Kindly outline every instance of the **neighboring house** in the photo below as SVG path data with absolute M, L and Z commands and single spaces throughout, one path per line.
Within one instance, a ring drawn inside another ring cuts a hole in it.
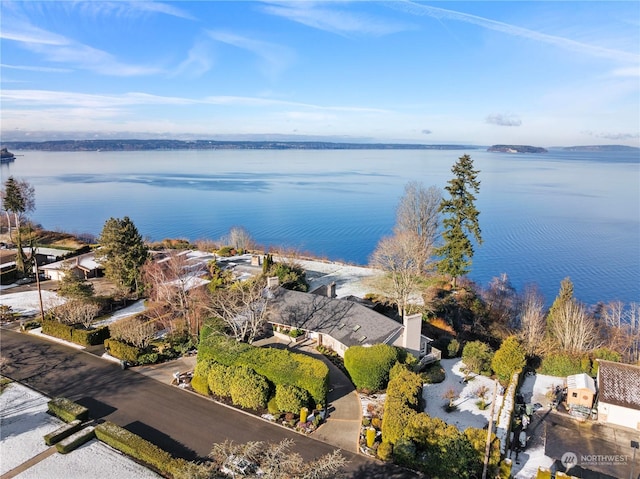
M 571 375 L 567 377 L 567 395 L 566 399 L 567 405 L 571 414 L 584 417 L 590 416 L 596 393 L 596 388 L 595 383 L 592 377 L 585 373 Z
M 597 377 L 598 393 L 598 421 L 634 429 L 640 430 L 640 366 L 613 362 L 597 359 L 599 364 Z
M 375 311 L 371 308 L 350 300 L 335 298 L 335 286 L 330 285 L 319 288 L 324 294 L 305 293 L 287 290 L 281 287 L 274 287 L 278 284 L 270 277 L 270 285 L 273 292 L 269 322 L 277 329 L 298 329 L 304 331 L 307 337 L 316 341 L 318 345 L 322 345 L 333 350 L 343 357 L 347 348 L 354 345 L 367 346 L 378 344 L 386 344 L 402 347 L 418 358 L 425 358 L 424 363 L 440 359 L 440 352 L 429 344 L 433 341 L 421 333 L 422 319 L 420 314 L 405 317 L 402 324 Z
M 96 261 L 95 254 L 92 252 L 41 266 L 39 266 L 39 270 L 43 272 L 46 277 L 52 280 L 60 281 L 65 274 L 69 271 L 81 278 L 86 279 L 100 276 L 102 268 L 100 264 Z

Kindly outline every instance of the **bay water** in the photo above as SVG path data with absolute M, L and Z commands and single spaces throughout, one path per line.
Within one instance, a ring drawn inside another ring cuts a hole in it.
M 143 236 L 151 240 L 174 238 L 218 240 L 234 226 L 242 226 L 264 247 L 286 247 L 331 260 L 366 265 L 380 238 L 392 234 L 396 207 L 407 182 L 414 180 L 444 188 L 452 176 L 451 167 L 460 155 L 471 155 L 481 183 L 477 204 L 484 243 L 476 248 L 470 278 L 483 286 L 504 272 L 519 291 L 529 284 L 537 284 L 549 304 L 555 298 L 562 278 L 570 276 L 578 299 L 588 304 L 613 301 L 640 302 L 640 158 L 637 151 L 613 152 L 574 152 L 554 149 L 545 154 L 503 154 L 471 149 L 467 150 L 242 150 L 103 152 L 65 152 L 19 151 L 15 162 L 1 165 L 2 181 L 11 176 L 29 181 L 35 188 L 36 208 L 30 218 L 47 229 L 98 235 L 107 218 L 130 216 Z

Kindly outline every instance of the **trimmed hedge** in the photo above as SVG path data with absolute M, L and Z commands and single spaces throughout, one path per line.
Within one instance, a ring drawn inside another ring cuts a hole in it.
M 201 337 L 198 349 L 198 365 L 202 362 L 211 361 L 227 366 L 245 366 L 249 367 L 275 385 L 286 384 L 306 390 L 317 404 L 324 404 L 329 387 L 329 369 L 322 361 L 305 355 L 275 348 L 261 348 L 239 342 L 232 338 L 217 333 L 213 327 L 205 324 L 201 331 Z M 195 380 L 198 387 L 203 386 L 208 379 L 208 369 L 207 374 Z M 194 371 L 194 379 L 198 375 Z
M 89 330 L 77 328 L 70 325 L 64 324 L 54 320 L 49 320 L 45 319 L 42 323 L 42 333 L 51 336 L 85 346 L 90 346 L 103 343 L 110 335 L 109 330 L 107 326 Z
M 277 384 L 275 392 L 275 404 L 280 412 L 292 412 L 297 414 L 300 411 L 302 407 L 307 407 L 309 402 L 309 396 L 306 390 L 293 386 L 285 384 Z
M 197 392 L 206 396 L 210 394 L 210 390 L 208 384 L 208 378 L 209 372 L 213 364 L 216 364 L 211 360 L 205 360 L 201 361 L 198 357 L 198 360 L 195 366 L 193 376 L 190 383 L 192 388 Z
M 241 407 L 252 409 L 260 409 L 266 407 L 270 393 L 270 386 L 266 379 L 247 366 L 236 366 L 231 373 L 231 379 L 229 387 L 231 398 L 233 403 Z
M 94 329 L 89 330 L 83 329 L 73 329 L 72 334 L 72 341 L 78 344 L 85 346 L 91 346 L 101 344 L 110 337 L 110 332 L 108 326 L 104 326 Z
M 184 461 L 179 459 L 175 459 L 167 452 L 155 445 L 135 434 L 111 422 L 107 421 L 95 427 L 95 435 L 101 441 L 129 456 L 140 461 L 161 473 L 173 476 L 184 467 Z
M 377 344 L 370 347 L 358 346 L 349 347 L 345 352 L 344 359 L 344 364 L 357 389 L 365 389 L 372 392 L 376 392 L 385 388 L 389 380 L 389 372 L 392 367 L 399 359 L 399 354 L 398 349 L 392 346 L 384 344 Z
M 56 444 L 56 448 L 60 453 L 65 454 L 72 451 L 81 445 L 95 437 L 94 430 L 94 426 L 90 426 L 76 432 L 70 436 L 64 439 Z
M 395 368 L 387 389 L 387 396 L 384 406 L 384 413 L 382 425 L 383 440 L 394 445 L 399 439 L 403 437 L 405 430 L 411 419 L 421 408 L 422 380 L 419 375 L 403 368 Z
M 213 363 L 209 369 L 209 372 L 207 377 L 209 389 L 213 394 L 223 397 L 231 396 L 231 385 L 234 373 L 236 368 L 232 366 L 227 366 L 217 363 Z
M 50 446 L 58 442 L 72 434 L 78 431 L 81 427 L 82 422 L 79 420 L 74 420 L 67 424 L 44 436 L 45 443 Z
M 139 348 L 135 347 L 114 339 L 108 339 L 104 341 L 105 347 L 108 351 L 110 355 L 117 358 L 127 362 L 133 364 L 137 363 L 139 356 L 144 352 Z
M 88 409 L 68 399 L 60 397 L 51 399 L 47 404 L 49 412 L 66 422 L 70 423 L 76 420 L 80 420 L 83 421 L 87 419 L 88 415 Z
M 68 341 L 72 341 L 73 331 L 73 327 L 69 325 L 61 323 L 57 321 L 53 320 L 47 320 L 45 319 L 42 323 L 42 333 L 48 335 L 53 336 L 60 339 Z

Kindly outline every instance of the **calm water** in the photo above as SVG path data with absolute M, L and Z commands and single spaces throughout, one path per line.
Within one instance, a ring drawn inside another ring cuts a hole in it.
M 282 151 L 224 150 L 220 151 L 99 152 L 56 153 L 26 151 L 11 164 L 1 166 L 3 182 L 9 175 L 28 180 L 36 189 L 36 210 L 31 217 L 46 228 L 98 235 L 108 217 L 130 216 L 144 236 L 157 241 L 169 237 L 220 239 L 233 226 L 244 226 L 258 242 L 266 246 L 287 246 L 336 260 L 365 264 L 380 238 L 391 233 L 397 203 L 408 180 L 444 187 L 451 176 L 450 166 L 464 153 L 469 153 L 480 172 L 481 188 L 477 203 L 485 243 L 476 250 L 471 278 L 483 285 L 505 271 L 518 291 L 530 283 L 537 283 L 548 302 L 553 300 L 564 277 L 571 276 L 578 299 L 591 304 L 601 300 L 640 301 L 640 160 L 637 153 L 591 153 L 553 152 L 543 155 L 508 155 L 477 150 L 461 151 L 380 150 Z

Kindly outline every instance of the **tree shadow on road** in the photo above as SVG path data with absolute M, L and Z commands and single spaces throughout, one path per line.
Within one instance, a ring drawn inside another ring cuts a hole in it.
M 170 453 L 172 456 L 192 461 L 199 459 L 199 457 L 196 452 L 175 440 L 164 433 L 139 421 L 135 421 L 125 426 L 126 429 L 133 433 L 154 444 L 165 451 Z

